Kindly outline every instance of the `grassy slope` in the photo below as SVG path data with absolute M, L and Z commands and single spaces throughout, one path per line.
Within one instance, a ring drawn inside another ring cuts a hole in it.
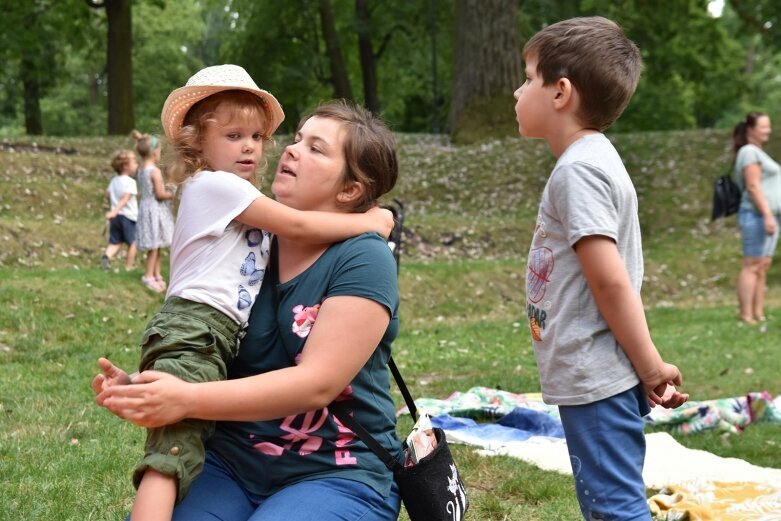
M 508 260 L 522 274 L 540 192 L 554 162 L 543 142 L 506 139 L 465 147 L 454 147 L 435 135 L 401 135 L 400 140 L 401 178 L 392 195 L 406 202 L 406 249 L 401 271 L 411 262 L 433 260 Z M 638 192 L 646 258 L 646 283 L 643 294 L 648 306 L 688 303 L 708 305 L 731 302 L 730 290 L 739 261 L 738 236 L 734 218 L 709 223 L 711 181 L 726 168 L 729 160 L 727 132 L 717 131 L 630 134 L 613 136 L 617 147 L 622 153 Z M 108 155 L 117 147 L 131 145 L 126 138 L 64 139 L 39 139 L 38 144 L 76 148 L 78 155 L 0 151 L 0 266 L 92 267 L 103 245 L 102 192 L 109 178 Z M 779 281 L 776 269 L 771 274 L 771 285 Z
M 143 431 L 117 421 L 92 404 L 88 384 L 97 356 L 108 355 L 129 368 L 136 363 L 135 343 L 147 316 L 159 306 L 159 297 L 141 289 L 139 271 L 102 273 L 96 267 L 106 239 L 102 235 L 102 192 L 109 178 L 108 157 L 117 146 L 130 146 L 128 138 L 39 140 L 39 144 L 77 148 L 77 155 L 0 150 L 0 477 L 0 509 L 14 519 L 116 519 L 126 510 L 132 492 L 126 477 L 139 452 Z M 537 391 L 539 386 L 524 316 L 523 279 L 525 260 L 539 196 L 553 161 L 543 143 L 509 139 L 456 148 L 435 136 L 399 135 L 402 176 L 392 195 L 406 202 L 406 236 L 400 276 L 403 330 L 394 348 L 415 396 L 443 397 L 478 384 L 518 392 Z M 644 295 L 652 330 L 662 353 L 681 365 L 695 399 L 717 398 L 765 388 L 778 395 L 780 364 L 772 354 L 777 341 L 779 270 L 770 271 L 771 328 L 768 334 L 735 326 L 732 287 L 740 259 L 735 219 L 709 223 L 710 181 L 726 168 L 728 157 L 725 132 L 675 132 L 615 136 L 639 194 L 646 260 Z M 511 459 L 477 457 L 469 448 L 453 447 L 472 493 L 471 520 L 576 519 L 570 478 L 547 473 Z M 737 439 L 712 434 L 683 439 L 684 444 L 781 468 L 781 455 L 767 449 L 777 435 L 777 426 L 757 424 Z

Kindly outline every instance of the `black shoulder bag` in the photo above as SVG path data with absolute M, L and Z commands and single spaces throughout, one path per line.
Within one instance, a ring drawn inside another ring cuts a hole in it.
M 444 431 L 440 428 L 433 427 L 436 443 L 434 450 L 414 464 L 405 466 L 383 447 L 348 411 L 342 403 L 332 402 L 328 407 L 344 426 L 348 428 L 373 451 L 393 474 L 400 491 L 400 495 L 411 521 L 461 521 L 468 507 L 468 500 L 465 488 L 448 446 Z M 389 357 L 388 366 L 396 382 L 413 419 L 418 421 L 418 412 L 414 402 L 392 357 Z M 277 287 L 279 283 L 277 245 L 274 239 L 271 250 L 270 268 L 268 272 L 272 289 L 274 311 L 276 315 L 279 302 Z
M 731 215 L 737 212 L 739 208 L 742 196 L 742 192 L 737 184 L 733 179 L 731 172 L 734 166 L 730 166 L 729 170 L 723 175 L 717 178 L 714 182 L 714 187 L 711 219 L 714 220 Z
M 333 403 L 328 407 L 340 421 L 357 435 L 383 462 L 393 473 L 395 480 L 399 487 L 402 500 L 411 521 L 461 521 L 468 507 L 468 499 L 466 490 L 449 449 L 444 431 L 434 426 L 433 431 L 436 441 L 434 450 L 414 464 L 404 466 L 373 438 L 369 432 L 349 414 L 342 403 Z M 414 402 L 392 357 L 388 360 L 388 366 L 391 371 L 413 419 L 417 421 L 418 413 Z

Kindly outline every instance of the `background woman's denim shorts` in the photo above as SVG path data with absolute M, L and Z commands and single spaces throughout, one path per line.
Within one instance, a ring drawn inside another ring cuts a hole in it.
M 764 228 L 764 221 L 762 216 L 750 209 L 745 209 L 741 208 L 738 213 L 738 223 L 741 228 L 743 253 L 744 257 L 772 257 L 776 249 L 779 235 L 779 225 L 778 227 L 779 216 L 775 215 L 777 224 L 775 233 L 772 235 L 767 235 Z

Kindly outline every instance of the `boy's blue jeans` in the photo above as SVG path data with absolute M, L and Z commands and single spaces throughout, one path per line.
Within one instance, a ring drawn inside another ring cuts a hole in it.
M 566 438 L 580 508 L 585 519 L 589 521 L 651 521 L 642 474 L 646 449 L 643 418 L 650 410 L 641 384 L 622 393 L 590 404 L 575 406 L 560 406 L 559 410 Z
M 397 486 L 394 481 L 389 497 L 385 498 L 365 484 L 351 480 L 335 478 L 322 478 L 293 484 L 268 497 L 251 496 L 244 491 L 214 454 L 207 451 L 204 470 L 193 483 L 190 492 L 181 503 L 176 506 L 172 521 L 204 521 L 209 520 L 238 521 L 394 521 L 399 517 L 400 499 Z

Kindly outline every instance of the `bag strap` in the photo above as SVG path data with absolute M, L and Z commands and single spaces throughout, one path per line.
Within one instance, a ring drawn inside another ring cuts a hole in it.
M 401 464 L 351 415 L 348 412 L 342 403 L 335 402 L 329 405 L 329 408 L 340 421 L 353 432 L 370 448 L 391 471 L 396 472 L 402 468 Z M 390 369 L 403 396 L 411 415 L 416 422 L 418 418 L 417 409 L 394 360 L 391 356 L 387 364 Z
M 390 356 L 388 362 L 388 366 L 404 399 L 410 414 L 415 422 L 419 419 L 417 408 L 411 395 L 392 356 Z
M 328 407 L 340 421 L 344 425 L 348 428 L 371 449 L 392 472 L 402 469 L 401 463 L 381 445 L 347 410 L 342 403 L 333 402 Z M 273 311 L 276 315 L 279 304 L 279 298 L 277 285 L 279 284 L 277 243 L 276 237 L 272 240 L 270 260 L 270 268 L 267 273 L 271 278 L 270 282 L 273 302 Z M 417 409 L 411 395 L 395 362 L 391 355 L 387 364 L 396 382 L 413 419 L 417 422 L 418 416 Z
M 399 461 L 376 440 L 353 416 L 349 414 L 343 404 L 339 403 L 331 403 L 328 407 L 344 426 L 348 428 L 370 449 L 374 452 L 388 469 L 395 473 L 403 468 Z

